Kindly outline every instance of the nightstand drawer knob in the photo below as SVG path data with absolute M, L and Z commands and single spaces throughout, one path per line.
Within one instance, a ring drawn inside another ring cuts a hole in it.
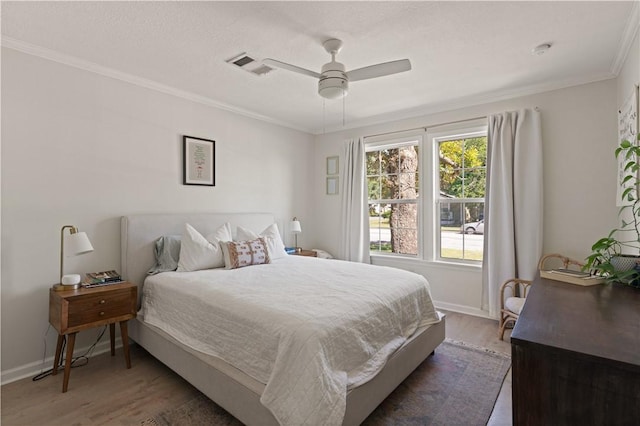
M 101 313 L 98 315 L 103 316 L 105 315 L 105 312 L 99 312 Z
M 104 299 L 100 301 L 100 304 L 105 304 L 106 302 Z

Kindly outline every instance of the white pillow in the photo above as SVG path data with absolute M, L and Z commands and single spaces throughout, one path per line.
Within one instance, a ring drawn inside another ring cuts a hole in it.
M 269 254 L 271 260 L 287 256 L 284 244 L 282 241 L 276 222 L 261 232 L 259 235 L 252 231 L 240 226 L 237 227 L 237 233 L 236 240 L 241 241 L 253 240 L 260 237 L 264 237 L 266 241 Z
M 220 242 L 231 241 L 231 227 L 227 222 L 205 238 L 197 230 L 187 223 L 182 235 L 179 261 L 178 263 L 177 272 L 186 272 L 224 267 L 224 258 Z

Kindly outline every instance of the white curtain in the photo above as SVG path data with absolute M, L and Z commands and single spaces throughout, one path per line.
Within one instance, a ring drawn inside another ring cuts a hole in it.
M 543 211 L 543 167 L 541 125 L 540 112 L 529 109 L 492 115 L 488 117 L 487 185 L 485 212 L 485 236 L 483 262 L 483 309 L 488 310 L 491 317 L 498 317 L 500 308 L 499 293 L 500 286 L 507 280 L 511 278 L 533 279 L 536 274 L 538 261 L 542 253 Z
M 342 238 L 341 250 L 343 260 L 370 263 L 368 239 L 369 227 L 367 209 L 367 198 L 365 168 L 365 147 L 362 138 L 345 140 L 343 157 L 342 190 L 341 234 Z

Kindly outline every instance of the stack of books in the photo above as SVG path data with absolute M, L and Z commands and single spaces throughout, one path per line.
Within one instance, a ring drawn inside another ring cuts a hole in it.
M 87 273 L 83 285 L 85 287 L 94 287 L 108 285 L 122 282 L 123 281 L 120 275 L 114 270 L 107 271 Z

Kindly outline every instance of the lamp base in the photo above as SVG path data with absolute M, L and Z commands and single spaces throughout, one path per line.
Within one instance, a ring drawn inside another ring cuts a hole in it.
M 76 283 L 78 284 L 71 284 L 67 285 L 63 284 L 56 284 L 52 287 L 54 291 L 65 291 L 76 290 L 81 288 L 81 283 Z

